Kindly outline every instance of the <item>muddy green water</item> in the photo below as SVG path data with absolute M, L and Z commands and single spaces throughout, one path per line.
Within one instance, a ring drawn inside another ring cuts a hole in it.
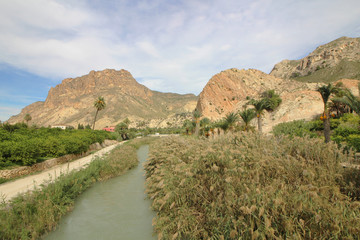
M 152 218 L 156 215 L 150 208 L 151 201 L 146 199 L 145 190 L 145 180 L 143 167 L 142 163 L 147 159 L 149 148 L 148 144 L 140 147 L 138 151 L 139 165 L 125 174 L 107 181 L 98 183 L 88 190 L 76 201 L 74 209 L 71 213 L 63 218 L 56 230 L 43 238 L 47 240 L 60 239 L 73 240 L 106 239 L 137 240 L 158 239 L 153 235 Z

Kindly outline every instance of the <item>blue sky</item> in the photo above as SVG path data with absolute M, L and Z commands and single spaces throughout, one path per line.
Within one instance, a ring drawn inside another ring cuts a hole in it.
M 19 113 L 22 108 L 31 103 L 45 100 L 49 89 L 60 83 L 64 78 L 82 76 L 93 70 L 102 70 L 108 68 L 129 70 L 138 81 L 151 89 L 166 92 L 189 93 L 199 94 L 207 82 L 214 74 L 229 68 L 256 68 L 269 74 L 274 64 L 284 59 L 298 59 L 304 57 L 318 46 L 342 36 L 360 37 L 360 0 L 354 0 L 181 0 L 103 0 L 0 0 L 0 121 L 6 120 L 12 115 Z

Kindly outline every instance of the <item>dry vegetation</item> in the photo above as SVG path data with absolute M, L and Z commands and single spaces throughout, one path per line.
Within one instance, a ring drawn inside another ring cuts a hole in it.
M 236 135 L 231 135 L 214 140 L 175 137 L 163 139 L 152 144 L 149 159 L 145 166 L 147 173 L 147 194 L 153 201 L 152 207 L 158 213 L 153 225 L 160 239 L 305 239 L 357 239 L 360 234 L 360 202 L 356 201 L 359 197 L 359 192 L 355 192 L 358 179 L 352 178 L 354 172 L 350 174 L 340 167 L 339 163 L 349 160 L 334 144 L 324 144 L 322 140 L 305 138 L 269 137 L 254 134 L 243 133 Z

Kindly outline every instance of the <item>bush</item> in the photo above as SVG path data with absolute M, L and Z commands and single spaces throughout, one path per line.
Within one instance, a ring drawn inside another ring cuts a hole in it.
M 350 147 L 354 148 L 355 151 L 360 152 L 360 135 L 359 135 L 352 134 L 348 136 L 346 141 L 349 145 Z
M 357 126 L 353 124 L 349 123 L 341 123 L 333 132 L 333 136 L 340 136 L 345 138 L 352 134 L 360 134 L 360 133 Z
M 310 130 L 314 129 L 314 124 L 310 123 L 311 122 L 306 122 L 303 120 L 297 120 L 291 122 L 281 123 L 273 127 L 272 133 L 276 136 L 284 135 L 288 135 L 292 137 L 296 136 L 301 137 L 308 136 L 312 137 L 316 137 L 318 135 Z

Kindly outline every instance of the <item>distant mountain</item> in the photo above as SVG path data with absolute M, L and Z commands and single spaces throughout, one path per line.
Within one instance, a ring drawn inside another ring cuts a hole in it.
M 119 71 L 107 69 L 102 71 L 92 71 L 87 75 L 81 77 L 64 79 L 62 83 L 50 89 L 45 102 L 36 102 L 24 108 L 19 115 L 11 117 L 7 122 L 14 123 L 23 121 L 25 115 L 29 113 L 32 118 L 30 124 L 36 124 L 41 126 L 56 125 L 71 125 L 76 127 L 78 123 L 92 125 L 94 119 L 95 111 L 93 104 L 95 100 L 98 96 L 104 96 L 107 105 L 105 109 L 99 112 L 96 128 L 99 129 L 106 126 L 113 126 L 128 117 L 134 124 L 142 122 L 152 127 L 174 125 L 180 125 L 185 118 L 190 116 L 196 105 L 197 97 L 192 94 L 184 94 L 164 93 L 153 91 L 138 83 L 128 71 L 124 70 Z
M 322 45 L 303 59 L 297 60 L 284 60 L 274 66 L 273 70 L 271 71 L 270 75 L 280 78 L 289 79 L 291 78 L 303 82 L 332 82 L 343 78 L 356 79 L 360 80 L 360 38 L 353 38 L 343 37 L 329 43 Z
M 293 79 L 304 82 L 332 82 L 343 78 L 360 80 L 360 38 L 353 38 L 343 37 L 328 43 L 320 46 L 306 57 L 299 60 L 285 60 L 275 65 L 270 75 L 280 78 L 289 79 Z

